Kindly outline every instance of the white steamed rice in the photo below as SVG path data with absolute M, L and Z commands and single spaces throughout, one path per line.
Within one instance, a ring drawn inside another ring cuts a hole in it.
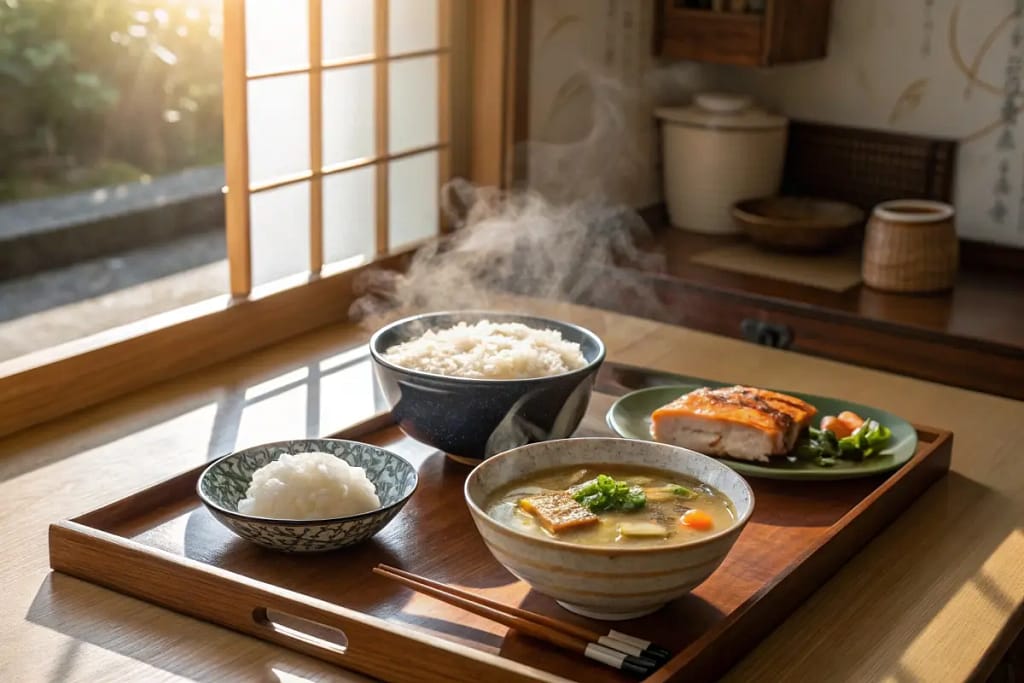
M 367 512 L 381 507 L 374 484 L 367 478 L 364 468 L 353 466 L 330 454 L 321 452 L 308 452 L 284 455 L 255 471 L 245 497 L 237 504 L 238 511 L 244 514 L 282 519 L 303 520 L 335 518 Z
M 429 330 L 420 337 L 388 348 L 383 355 L 386 360 L 398 366 L 439 375 L 484 379 L 519 379 L 552 376 L 578 369 L 587 365 L 579 344 L 565 340 L 559 331 L 550 329 L 536 329 L 520 323 L 496 323 L 483 320 L 471 325 L 462 321 L 453 327 L 439 330 Z

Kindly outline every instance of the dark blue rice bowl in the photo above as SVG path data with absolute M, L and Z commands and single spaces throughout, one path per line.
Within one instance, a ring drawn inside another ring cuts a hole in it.
M 529 443 L 569 437 L 576 430 L 586 411 L 598 370 L 605 357 L 605 346 L 598 336 L 585 328 L 568 323 L 536 316 L 486 311 L 450 311 L 417 315 L 391 323 L 374 333 L 369 345 L 376 377 L 397 424 L 412 437 L 458 459 L 474 461 Z M 396 365 L 382 358 L 389 348 L 420 336 L 429 330 L 443 330 L 462 322 L 472 324 L 482 320 L 498 323 L 520 323 L 532 328 L 557 330 L 566 341 L 577 343 L 586 361 L 584 367 L 557 375 L 522 379 L 481 379 L 433 374 Z

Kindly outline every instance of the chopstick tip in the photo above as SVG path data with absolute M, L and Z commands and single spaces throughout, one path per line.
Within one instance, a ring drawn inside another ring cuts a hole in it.
M 657 645 L 652 644 L 643 649 L 643 655 L 645 656 L 663 663 L 668 661 L 672 656 L 670 651 Z

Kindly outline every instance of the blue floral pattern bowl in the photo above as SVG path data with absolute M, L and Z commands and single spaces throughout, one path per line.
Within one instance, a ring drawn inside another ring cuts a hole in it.
M 287 552 L 319 552 L 333 550 L 366 540 L 384 528 L 398 513 L 415 491 L 419 480 L 416 470 L 408 461 L 393 453 L 375 446 L 352 441 L 333 439 L 309 439 L 269 443 L 231 453 L 211 463 L 201 475 L 197 484 L 197 494 L 213 515 L 230 530 L 245 539 L 270 549 Z M 353 466 L 362 467 L 375 487 L 382 507 L 365 513 L 332 519 L 310 520 L 282 520 L 243 514 L 237 511 L 238 502 L 244 499 L 254 471 L 286 454 L 293 454 L 313 451 L 329 453 Z

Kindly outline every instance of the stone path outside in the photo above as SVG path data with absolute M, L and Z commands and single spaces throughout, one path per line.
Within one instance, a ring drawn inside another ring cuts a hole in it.
M 123 253 L 116 257 L 99 259 L 12 280 L 0 281 L 0 361 L 50 347 L 227 293 L 228 277 L 223 230 L 218 230 L 155 246 Z
M 141 182 L 99 188 L 47 198 L 0 203 L 0 239 L 9 239 L 22 235 L 65 227 L 69 224 L 88 223 L 113 216 L 130 214 L 157 206 L 186 202 L 206 196 L 224 185 L 224 170 L 222 165 L 187 169 Z

